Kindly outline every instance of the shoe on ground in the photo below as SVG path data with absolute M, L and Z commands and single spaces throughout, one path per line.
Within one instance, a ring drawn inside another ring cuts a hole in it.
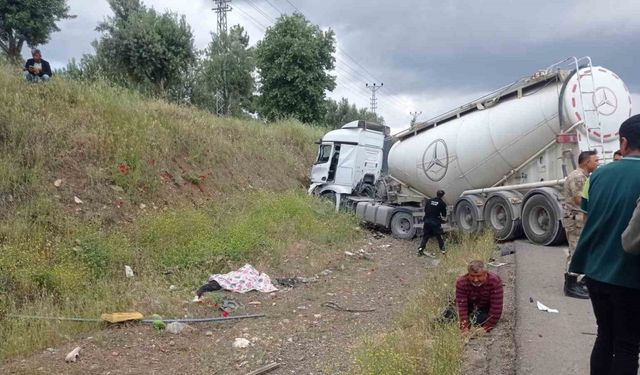
M 424 256 L 425 254 L 424 255 L 424 250 L 423 248 L 419 248 L 417 252 L 417 256 Z
M 589 295 L 587 290 L 585 286 L 581 285 L 577 280 L 577 276 L 568 274 L 565 274 L 564 292 L 565 296 L 574 298 L 583 299 L 589 299 Z

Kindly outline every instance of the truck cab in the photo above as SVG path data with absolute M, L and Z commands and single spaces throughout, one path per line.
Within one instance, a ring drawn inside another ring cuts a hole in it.
M 343 126 L 339 129 L 333 130 L 325 134 L 321 140 L 317 142 L 319 146 L 317 158 L 311 172 L 311 185 L 308 192 L 333 200 L 338 207 L 341 196 L 354 195 L 373 195 L 375 184 L 381 175 L 385 161 L 384 152 L 385 139 L 389 133 L 388 127 L 363 121 L 354 121 Z

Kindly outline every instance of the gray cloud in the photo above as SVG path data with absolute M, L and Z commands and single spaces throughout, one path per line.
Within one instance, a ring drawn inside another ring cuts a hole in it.
M 640 60 L 640 50 L 633 44 L 640 39 L 640 24 L 634 19 L 640 12 L 640 2 L 583 0 L 558 2 L 550 0 L 531 2 L 504 0 L 481 2 L 465 2 L 449 0 L 405 0 L 392 3 L 381 0 L 289 0 L 313 22 L 335 31 L 339 48 L 337 69 L 338 87 L 331 97 L 345 96 L 360 106 L 368 106 L 368 95 L 364 82 L 383 81 L 385 85 L 379 93 L 379 109 L 390 124 L 399 126 L 408 123 L 408 111 L 422 110 L 425 118 L 570 56 L 590 55 L 596 65 L 606 66 L 619 74 L 633 92 L 640 93 L 640 74 L 634 63 Z M 98 36 L 93 29 L 109 12 L 106 1 L 69 0 L 72 10 L 79 18 L 61 23 L 62 32 L 54 34 L 50 44 L 43 47 L 45 55 L 58 67 L 70 59 L 92 51 L 90 42 Z M 254 43 L 262 37 L 265 26 L 269 27 L 280 11 L 290 13 L 294 8 L 285 0 L 233 0 L 228 24 L 242 23 L 247 29 Z M 145 0 L 146 4 L 160 10 L 171 10 L 185 15 L 193 29 L 198 49 L 206 46 L 216 25 L 212 0 L 193 0 L 189 2 L 174 0 Z M 352 61 L 345 52 L 359 62 Z

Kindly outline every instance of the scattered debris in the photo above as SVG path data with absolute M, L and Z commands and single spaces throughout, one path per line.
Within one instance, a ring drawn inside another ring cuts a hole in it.
M 486 264 L 490 265 L 488 266 L 497 267 L 495 268 L 501 267 L 508 264 L 509 263 L 497 262 L 491 262 Z
M 347 251 L 345 251 L 344 254 L 348 256 L 353 256 L 354 254 L 354 253 Z
M 81 204 L 84 202 L 81 199 L 76 196 L 74 196 L 74 202 L 77 204 Z
M 247 304 L 252 305 L 260 305 L 263 304 L 259 301 L 251 301 Z
M 101 320 L 110 323 L 114 324 L 115 323 L 119 323 L 129 321 L 141 321 L 144 317 L 142 313 L 136 312 L 125 312 L 123 313 L 117 312 L 115 313 L 106 313 L 101 315 Z
M 318 276 L 327 276 L 333 273 L 333 271 L 329 269 L 326 269 L 324 270 L 319 273 L 318 272 Z
M 170 291 L 173 291 L 177 290 L 177 287 L 174 285 L 170 285 L 169 288 Z
M 143 203 L 140 203 L 139 208 L 143 210 L 146 209 L 147 206 Z
M 274 363 L 267 365 L 253 371 L 247 374 L 248 375 L 259 375 L 264 374 L 279 367 L 281 365 L 278 363 Z
M 63 182 L 63 180 L 62 179 L 58 179 L 54 181 L 54 186 L 58 188 L 62 186 Z
M 131 267 L 127 265 L 125 265 L 125 276 L 128 278 L 134 277 L 134 275 L 133 271 Z
M 250 345 L 250 341 L 248 339 L 242 338 L 236 338 L 233 344 L 233 347 L 236 348 L 246 348 Z
M 321 306 L 330 308 L 338 311 L 342 311 L 355 313 L 368 312 L 373 312 L 377 310 L 373 309 L 357 309 L 345 308 L 341 306 L 335 302 L 331 301 L 330 301 L 323 303 Z
M 300 277 L 284 278 L 280 278 L 276 279 L 276 282 L 283 287 L 292 288 L 301 283 L 313 283 L 318 282 L 319 279 L 317 275 L 312 277 Z
M 559 310 L 550 308 L 546 306 L 539 301 L 535 301 L 537 302 L 537 307 L 539 310 L 548 312 L 553 313 L 559 313 Z
M 120 193 L 124 192 L 124 189 L 121 187 L 117 185 L 110 185 L 109 187 L 114 191 Z
M 178 322 L 171 322 L 173 323 L 169 323 L 166 327 L 166 331 L 172 334 L 178 334 L 188 327 L 189 327 L 187 324 Z
M 369 260 L 373 260 L 373 254 L 368 252 L 363 249 L 360 249 L 358 252 L 358 257 L 361 259 Z
M 65 362 L 69 363 L 70 362 L 74 362 L 74 363 L 78 360 L 81 348 L 82 347 L 77 347 L 67 354 L 65 358 Z
M 499 251 L 500 249 L 501 256 L 503 256 L 510 255 L 515 253 L 515 245 L 512 243 L 508 243 L 500 245 L 498 247 Z
M 213 336 L 213 332 L 211 331 L 206 331 L 205 335 L 208 336 Z

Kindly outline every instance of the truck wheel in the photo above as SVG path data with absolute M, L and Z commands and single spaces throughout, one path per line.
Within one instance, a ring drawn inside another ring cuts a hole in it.
M 481 228 L 478 215 L 476 210 L 469 201 L 465 200 L 461 200 L 455 207 L 454 218 L 459 230 L 464 234 L 471 234 L 478 233 Z
M 391 222 L 391 228 L 392 234 L 395 238 L 404 239 L 411 239 L 415 237 L 416 233 L 416 229 L 414 225 L 413 217 L 410 213 L 404 212 L 398 212 L 393 215 Z
M 525 234 L 529 241 L 535 244 L 546 246 L 560 244 L 564 239 L 564 232 L 559 218 L 554 209 L 553 204 L 545 195 L 537 194 L 528 199 L 524 205 L 522 215 L 522 223 Z
M 498 196 L 495 196 L 488 200 L 485 206 L 483 214 L 486 225 L 493 230 L 498 241 L 507 241 L 515 238 L 521 235 L 521 228 L 520 219 L 513 220 L 512 208 L 510 203 L 502 197 Z

